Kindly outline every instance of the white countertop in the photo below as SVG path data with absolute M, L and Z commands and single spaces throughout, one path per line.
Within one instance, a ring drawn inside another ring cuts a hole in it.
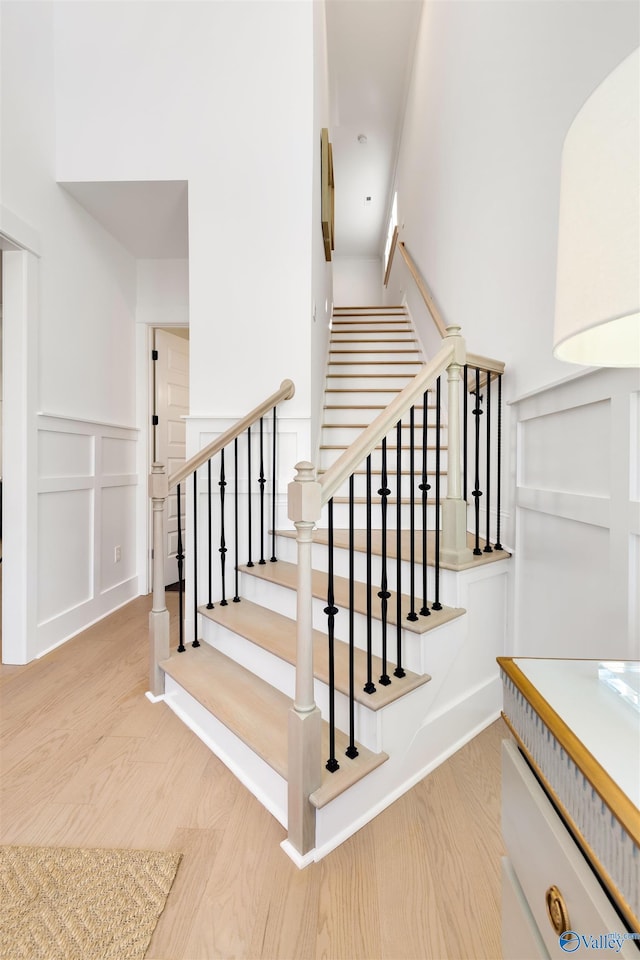
M 536 688 L 540 694 L 636 807 L 640 807 L 640 712 L 599 678 L 599 672 L 602 662 L 595 660 L 566 660 L 514 658 L 513 662 Z

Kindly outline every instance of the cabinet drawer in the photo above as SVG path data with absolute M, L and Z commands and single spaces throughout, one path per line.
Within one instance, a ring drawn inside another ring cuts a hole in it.
M 508 857 L 502 857 L 502 952 L 503 960 L 549 960 L 549 955 L 540 936 L 519 883 Z
M 638 960 L 639 955 L 636 944 L 631 940 L 622 941 L 621 949 L 610 949 L 606 935 L 627 933 L 623 923 L 610 903 L 584 857 L 553 807 L 544 791 L 513 743 L 506 740 L 503 744 L 502 832 L 510 861 L 550 958 L 564 958 L 573 951 L 563 950 L 547 914 L 546 899 L 548 891 L 553 885 L 560 891 L 568 912 L 568 928 L 587 940 L 588 945 L 581 943 L 577 950 L 591 958 L 618 956 Z

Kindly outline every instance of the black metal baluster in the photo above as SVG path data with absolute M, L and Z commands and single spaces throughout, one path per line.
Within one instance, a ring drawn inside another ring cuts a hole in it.
M 486 399 L 486 498 L 485 502 L 486 506 L 486 541 L 483 553 L 491 553 L 493 551 L 490 541 L 490 496 L 491 452 L 491 373 L 487 370 Z
M 497 510 L 496 537 L 495 550 L 503 550 L 500 538 L 501 500 L 501 454 L 502 432 L 502 374 L 498 375 L 498 425 L 497 448 Z
M 390 493 L 387 483 L 387 442 L 385 436 L 382 440 L 382 459 L 381 488 L 377 491 L 381 498 L 381 551 L 382 555 L 381 562 L 381 588 L 378 593 L 381 603 L 382 658 L 382 673 L 379 679 L 380 684 L 385 686 L 391 683 L 387 670 L 387 608 L 390 595 L 387 582 L 387 499 Z
M 198 496 L 197 483 L 197 470 L 195 470 L 193 476 L 194 480 L 193 489 L 193 555 L 194 558 L 193 567 L 194 599 L 194 639 L 192 643 L 192 647 L 199 647 L 200 645 L 198 638 L 198 569 L 197 546 L 198 536 L 197 513 L 197 500 Z
M 239 521 L 239 505 L 238 482 L 238 438 L 234 438 L 234 530 L 235 552 L 235 562 L 234 579 L 235 593 L 233 599 L 234 603 L 240 602 L 239 591 L 238 551 Z
M 212 594 L 212 503 L 211 480 L 211 458 L 207 463 L 207 480 L 208 522 L 208 596 L 207 609 L 213 609 Z
M 422 493 L 422 588 L 423 604 L 419 614 L 423 616 L 430 616 L 427 600 L 427 572 L 428 568 L 427 557 L 427 501 L 430 484 L 428 483 L 427 462 L 428 434 L 428 391 L 425 391 L 423 399 L 423 419 L 422 442 L 422 481 L 419 487 Z
M 258 482 L 260 491 L 260 556 L 259 565 L 264 565 L 266 562 L 264 555 L 264 487 L 265 483 L 264 466 L 263 426 L 263 418 L 261 417 L 259 422 L 260 426 L 260 431 L 259 438 L 260 442 L 259 446 L 260 450 L 260 473 Z
M 277 488 L 276 469 L 276 440 L 277 432 L 276 409 L 274 405 L 273 412 L 273 452 L 272 475 L 272 554 L 270 558 L 270 562 L 277 562 L 275 550 L 276 524 L 276 492 Z
M 466 504 L 467 498 L 467 483 L 468 461 L 468 369 L 468 365 L 464 364 L 463 394 L 463 499 Z
M 480 431 L 480 416 L 482 415 L 480 389 L 480 370 L 476 367 L 475 376 L 475 407 L 472 412 L 475 417 L 475 488 L 472 492 L 475 504 L 475 546 L 473 552 L 474 555 L 481 555 L 482 551 L 479 545 L 479 501 L 482 494 L 480 490 L 479 461 Z
M 396 656 L 397 665 L 393 675 L 400 679 L 406 675 L 402 667 L 402 577 L 401 573 L 402 565 L 402 505 L 401 501 L 402 487 L 401 479 L 402 475 L 402 469 L 401 458 L 397 456 L 396 471 L 397 501 L 396 506 L 396 630 L 397 645 Z M 398 421 L 396 428 L 398 450 L 401 445 L 402 423 Z
M 354 634 L 355 579 L 354 570 L 354 474 L 349 477 L 349 732 L 350 742 L 345 755 L 352 759 L 359 755 L 355 744 L 355 691 L 354 658 L 355 639 Z
M 441 379 L 439 376 L 436 383 L 436 442 L 435 485 L 435 542 L 434 575 L 435 597 L 432 610 L 442 610 L 442 605 L 440 601 L 440 523 L 441 499 Z
M 410 492 L 410 611 L 407 616 L 408 620 L 413 622 L 418 620 L 418 615 L 415 611 L 415 503 L 414 470 L 414 438 L 415 416 L 413 405 L 410 410 L 410 482 L 409 486 Z M 401 457 L 401 451 L 399 443 L 397 456 Z
M 179 611 L 179 639 L 178 652 L 185 652 L 184 639 L 184 625 L 183 606 L 184 598 L 183 563 L 184 559 L 181 522 L 181 487 L 179 483 L 177 486 L 177 524 L 178 528 L 177 541 L 178 552 L 176 556 L 178 575 L 178 591 L 179 595 L 178 599 Z
M 329 685 L 329 758 L 326 764 L 326 769 L 333 773 L 340 767 L 335 755 L 335 675 L 334 652 L 334 620 L 338 610 L 334 604 L 333 561 L 333 498 L 328 501 L 328 554 L 327 605 L 323 610 L 328 617 L 328 621 Z
M 247 567 L 253 567 L 254 565 L 252 558 L 252 493 L 251 478 L 252 474 L 251 457 L 251 427 L 247 427 L 247 434 L 248 441 L 247 448 L 247 475 L 248 479 L 247 483 L 248 489 L 248 558 Z
M 219 605 L 223 606 L 228 605 L 226 598 L 226 580 L 225 576 L 226 566 L 226 557 L 227 551 L 225 533 L 225 492 L 226 484 L 225 471 L 224 448 L 221 451 L 219 488 L 220 486 L 220 515 L 221 529 L 219 553 L 220 553 L 221 578 L 222 598 Z
M 372 599 L 371 595 L 372 589 L 372 529 L 371 506 L 371 454 L 366 459 L 366 619 L 367 651 L 367 681 L 363 689 L 368 694 L 374 693 L 376 689 L 372 679 Z

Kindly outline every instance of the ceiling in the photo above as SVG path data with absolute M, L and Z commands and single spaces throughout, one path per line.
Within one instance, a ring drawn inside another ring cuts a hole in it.
M 335 194 L 335 254 L 344 257 L 376 257 L 382 254 L 386 237 L 396 159 L 422 0 L 326 0 L 330 106 L 330 136 L 333 147 Z M 188 189 L 186 181 L 132 181 L 124 182 L 66 182 L 59 184 L 137 258 L 161 259 L 188 258 Z M 360 135 L 366 136 L 366 143 L 357 142 Z
M 394 173 L 421 9 L 423 0 L 326 0 L 328 54 L 330 89 L 330 137 L 333 147 L 335 194 L 335 253 L 340 256 L 355 257 L 380 256 L 384 248 L 391 205 Z M 358 143 L 358 135 L 366 136 L 366 143 Z
M 184 259 L 188 257 L 188 185 L 186 181 L 112 181 L 106 182 L 84 181 L 80 182 L 60 182 L 61 186 L 69 193 L 137 259 Z

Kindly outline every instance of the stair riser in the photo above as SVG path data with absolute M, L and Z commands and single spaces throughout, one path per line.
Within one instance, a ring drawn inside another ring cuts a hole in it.
M 419 349 L 413 332 L 410 328 L 394 330 L 390 327 L 379 330 L 375 330 L 371 332 L 362 331 L 358 329 L 351 332 L 337 331 L 332 331 L 331 342 L 331 346 L 338 346 L 347 340 L 347 345 L 353 345 L 348 342 L 356 340 L 367 346 L 371 340 L 381 343 L 392 345 L 396 343 L 400 346 L 415 346 Z
M 405 372 L 405 374 L 380 377 L 380 371 L 376 374 L 369 374 L 363 375 L 365 371 L 359 371 L 360 376 L 353 376 L 342 369 L 339 374 L 334 373 L 327 375 L 326 387 L 345 390 L 363 390 L 374 395 L 376 390 L 382 387 L 399 392 L 412 380 L 415 374 Z M 389 394 L 387 394 L 387 402 L 389 402 Z
M 323 425 L 336 424 L 343 425 L 355 422 L 369 424 L 384 411 L 384 405 L 371 409 L 362 404 L 362 408 L 356 406 L 338 409 L 324 409 L 323 414 Z M 435 427 L 436 419 L 435 410 L 430 410 L 428 421 L 429 426 Z M 416 429 L 422 428 L 422 411 L 420 411 L 419 424 L 417 423 L 418 417 L 416 417 Z M 409 430 L 408 417 L 404 417 L 403 429 Z M 362 402 L 358 400 L 351 400 L 354 406 Z M 444 423 L 441 428 L 444 429 Z
M 349 503 L 334 503 L 334 528 L 348 528 L 349 522 Z M 354 503 L 354 525 L 357 530 L 366 527 L 367 511 L 366 503 Z M 387 524 L 388 538 L 395 541 L 396 521 L 396 504 L 388 504 Z M 410 504 L 402 504 L 401 509 L 401 530 L 407 530 L 410 526 Z M 376 503 L 372 508 L 372 529 L 380 530 L 382 526 L 380 505 Z M 435 504 L 427 504 L 426 524 L 427 530 L 435 529 Z M 414 522 L 416 531 L 422 529 L 422 505 L 416 502 Z M 323 519 L 327 517 L 325 512 Z
M 354 495 L 355 499 L 367 497 L 367 475 L 357 474 L 354 477 Z M 372 470 L 371 481 L 372 499 L 379 513 L 380 497 L 377 492 L 381 487 L 381 474 Z M 411 476 L 404 474 L 401 478 L 400 487 L 402 500 L 408 500 L 411 483 Z M 427 498 L 435 498 L 435 483 L 436 479 L 433 470 L 432 464 L 427 463 L 428 474 L 427 481 L 430 485 Z M 395 498 L 397 490 L 397 477 L 395 471 L 388 471 L 387 478 L 387 488 L 391 490 L 390 496 Z M 421 502 L 422 493 L 418 488 L 421 481 L 421 472 L 416 471 L 413 485 L 416 508 Z M 347 498 L 349 494 L 349 482 L 345 481 L 335 494 L 335 498 Z M 441 474 L 440 481 L 440 492 L 443 499 L 446 495 L 446 488 L 447 476 Z M 395 503 L 393 509 L 395 518 Z
M 444 606 L 461 606 L 457 588 L 457 574 L 451 570 L 440 569 L 440 601 Z M 287 538 L 278 538 L 278 556 L 281 560 L 295 563 L 297 559 L 297 550 L 295 540 Z M 348 551 L 341 549 L 334 549 L 334 574 L 345 578 L 349 577 L 349 562 Z M 314 543 L 313 548 L 313 568 L 327 573 L 328 567 L 328 549 L 324 544 Z M 354 576 L 357 581 L 366 582 L 366 553 L 354 551 Z M 382 558 L 376 554 L 371 557 L 372 582 L 377 586 L 381 582 Z M 408 594 L 410 587 L 410 564 L 408 560 L 401 560 L 401 584 L 403 593 Z M 391 588 L 395 590 L 396 580 L 396 559 L 390 556 L 387 561 L 387 578 Z M 427 581 L 429 604 L 434 598 L 435 588 L 434 581 L 435 571 L 429 567 Z M 422 564 L 418 564 L 415 575 L 415 589 L 419 594 L 422 589 Z M 434 532 L 428 531 L 428 544 L 433 544 Z
M 345 384 L 331 382 L 328 386 L 333 389 L 324 396 L 327 403 L 344 405 L 373 403 L 382 404 L 385 408 L 397 395 L 400 389 L 394 389 L 389 392 L 385 391 L 389 384 L 384 384 L 385 390 L 379 389 L 380 384 L 374 383 L 360 382 L 352 392 L 341 389 L 345 387 Z
M 327 375 L 330 379 L 334 375 L 365 375 L 371 377 L 378 377 L 382 375 L 393 374 L 399 376 L 415 377 L 425 365 L 420 361 L 412 361 L 410 357 L 405 360 L 400 359 L 395 361 L 389 358 L 378 357 L 376 362 L 353 362 L 346 358 L 340 363 L 330 362 Z
M 319 451 L 319 461 L 318 466 L 320 470 L 327 470 L 344 452 L 347 447 L 343 445 L 334 444 L 338 449 L 330 449 L 324 448 Z M 397 451 L 387 446 L 387 471 L 388 475 L 397 470 Z M 407 448 L 401 451 L 400 464 L 402 471 L 409 471 L 411 464 L 411 451 Z M 381 468 L 382 450 L 377 449 L 372 452 L 371 469 L 379 472 Z M 419 474 L 422 464 L 422 451 L 414 448 L 414 474 Z M 447 449 L 440 449 L 440 468 L 443 473 L 447 471 Z M 435 450 L 427 450 L 427 469 L 433 470 L 435 466 Z M 356 468 L 360 470 L 365 470 L 365 461 Z
M 337 424 L 331 427 L 323 426 L 321 445 L 334 444 L 349 446 L 362 434 L 364 428 L 360 425 L 353 426 L 346 422 L 339 425 Z M 414 425 L 413 433 L 415 456 L 421 455 L 421 451 L 423 439 L 423 424 Z M 428 421 L 427 428 L 427 443 L 429 447 L 435 445 L 437 437 L 437 432 L 435 424 Z M 408 445 L 411 440 L 411 430 L 408 422 L 402 424 L 401 433 L 402 443 Z M 446 444 L 446 430 L 441 426 L 440 434 L 442 445 Z M 388 443 L 392 437 L 395 446 L 397 434 L 395 426 L 391 431 Z M 354 421 L 357 417 L 357 412 L 351 415 Z M 364 417 L 361 422 L 358 417 L 358 424 L 364 423 Z M 435 458 L 435 450 L 432 454 Z
M 336 363 L 371 364 L 379 364 L 383 362 L 392 365 L 396 363 L 405 363 L 409 361 L 422 364 L 422 353 L 410 346 L 399 346 L 394 348 L 390 345 L 372 349 L 370 344 L 364 344 L 360 347 L 354 347 L 353 343 L 341 346 L 334 344 L 331 349 L 329 359 L 330 364 Z
M 251 641 L 205 618 L 203 622 L 202 636 L 205 641 L 291 698 L 295 697 L 295 669 L 293 665 L 265 650 Z M 355 739 L 369 749 L 379 752 L 383 734 L 382 730 L 384 707 L 377 711 L 373 711 L 356 702 L 354 711 Z M 335 726 L 342 731 L 349 731 L 349 698 L 337 689 L 335 695 Z M 329 720 L 329 687 L 320 679 L 314 678 L 314 699 L 325 720 Z

